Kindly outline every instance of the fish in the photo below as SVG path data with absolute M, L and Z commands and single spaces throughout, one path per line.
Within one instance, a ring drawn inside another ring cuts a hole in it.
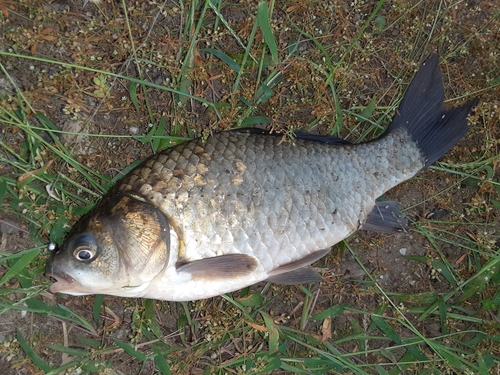
M 218 132 L 205 139 L 199 138 L 167 149 L 148 158 L 119 181 L 91 212 L 78 221 L 61 246 L 52 252 L 46 266 L 46 275 L 55 280 L 50 287 L 50 292 L 74 295 L 103 294 L 125 297 L 139 297 L 172 301 L 192 301 L 229 293 L 263 281 L 292 285 L 321 281 L 321 277 L 308 266 L 328 254 L 333 246 L 361 229 L 390 233 L 406 230 L 407 223 L 396 202 L 376 200 L 393 187 L 411 178 L 446 154 L 468 131 L 468 115 L 477 103 L 477 99 L 447 110 L 444 105 L 444 88 L 437 54 L 432 54 L 422 65 L 409 85 L 397 111 L 386 131 L 377 139 L 356 145 L 335 137 L 296 132 L 294 141 L 283 141 L 282 137 L 251 129 Z

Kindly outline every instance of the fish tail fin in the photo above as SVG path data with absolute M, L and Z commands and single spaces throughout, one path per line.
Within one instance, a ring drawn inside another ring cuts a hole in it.
M 442 82 L 442 76 L 439 66 L 439 59 L 437 54 L 432 54 L 424 63 L 411 82 L 404 96 L 397 113 L 388 129 L 388 133 L 400 128 L 406 129 L 412 138 L 417 144 L 424 158 L 424 168 L 428 167 L 440 158 L 456 144 L 468 131 L 467 116 L 472 109 L 478 102 L 477 98 L 466 103 L 462 106 L 446 110 L 444 104 L 444 88 Z

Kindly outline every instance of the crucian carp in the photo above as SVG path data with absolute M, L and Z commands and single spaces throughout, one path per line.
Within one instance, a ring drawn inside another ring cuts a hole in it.
M 431 55 L 415 75 L 390 125 L 383 135 L 372 141 L 354 145 L 334 137 L 319 137 L 298 131 L 294 142 L 282 142 L 282 138 L 253 131 L 228 131 L 215 134 L 205 139 L 196 139 L 165 150 L 148 158 L 118 182 L 93 210 L 76 224 L 60 248 L 52 253 L 45 274 L 57 280 L 50 286 L 50 291 L 76 295 L 97 294 L 179 301 L 203 299 L 237 290 L 262 281 L 297 285 L 322 279 L 307 266 L 326 255 L 331 247 L 360 229 L 390 232 L 401 230 L 406 224 L 395 202 L 377 202 L 376 199 L 395 186 L 411 178 L 440 158 L 462 138 L 468 130 L 467 117 L 477 100 L 446 110 L 444 104 L 444 90 L 437 55 Z

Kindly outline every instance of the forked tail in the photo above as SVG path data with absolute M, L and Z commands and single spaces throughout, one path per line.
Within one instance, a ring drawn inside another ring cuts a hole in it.
M 441 72 L 438 65 L 439 59 L 437 54 L 432 54 L 424 63 L 415 76 L 407 90 L 396 115 L 393 119 L 387 131 L 390 132 L 400 128 L 406 129 L 421 151 L 425 163 L 424 168 L 432 164 L 453 147 L 468 131 L 467 118 L 470 111 L 478 102 L 477 98 L 470 101 L 459 107 L 446 110 L 444 104 L 444 90 Z

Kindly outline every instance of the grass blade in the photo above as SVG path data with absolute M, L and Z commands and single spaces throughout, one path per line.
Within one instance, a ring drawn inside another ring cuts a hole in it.
M 400 337 L 394 330 L 385 320 L 380 317 L 376 316 L 372 316 L 371 318 L 373 323 L 382 331 L 393 341 L 398 344 L 401 344 L 401 339 Z
M 0 286 L 7 282 L 9 280 L 17 275 L 40 253 L 40 249 L 39 248 L 33 249 L 23 254 L 19 260 L 15 262 L 9 270 L 5 274 L 0 281 Z
M 83 357 L 87 356 L 92 353 L 88 350 L 84 349 L 79 349 L 68 347 L 61 345 L 51 344 L 47 344 L 47 348 L 48 347 L 59 352 L 78 357 Z
M 206 48 L 199 50 L 202 52 L 210 53 L 218 58 L 228 65 L 231 69 L 238 73 L 239 72 L 241 68 L 239 64 L 233 59 L 224 53 L 220 51 L 213 48 Z
M 7 183 L 6 179 L 5 179 L 0 176 L 0 204 L 2 203 L 7 191 Z
M 271 27 L 269 20 L 271 16 L 268 13 L 269 11 L 267 3 L 263 1 L 261 1 L 258 6 L 257 13 L 258 22 L 260 27 L 266 44 L 271 54 L 273 64 L 276 65 L 278 62 L 278 56 L 277 45 L 274 36 L 272 32 Z
M 41 357 L 36 354 L 32 348 L 31 348 L 22 335 L 19 329 L 17 331 L 17 339 L 22 348 L 27 356 L 30 358 L 33 363 L 37 366 L 45 373 L 49 373 L 52 369 Z
M 278 351 L 279 341 L 279 332 L 274 322 L 267 313 L 266 313 L 262 311 L 260 312 L 264 320 L 264 321 L 268 331 L 268 335 L 269 351 L 272 353 Z
M 270 124 L 273 122 L 266 117 L 262 116 L 251 116 L 244 119 L 241 123 L 241 127 L 249 127 L 260 124 Z
M 165 359 L 162 355 L 158 353 L 155 357 L 155 364 L 160 372 L 164 375 L 171 375 L 170 367 Z
M 147 360 L 148 358 L 146 355 L 136 350 L 131 346 L 127 343 L 115 338 L 114 341 L 115 343 L 127 353 L 133 357 L 143 362 Z
M 137 83 L 135 82 L 131 82 L 129 86 L 129 92 L 130 98 L 137 112 L 138 111 L 140 110 L 137 95 Z
M 345 306 L 341 304 L 338 304 L 327 309 L 321 313 L 315 315 L 310 318 L 310 320 L 322 320 L 326 318 L 327 317 L 335 317 L 341 314 L 345 311 Z
M 92 311 L 93 317 L 94 322 L 97 323 L 99 322 L 100 314 L 103 301 L 105 296 L 102 294 L 97 294 L 99 295 L 95 295 Z

